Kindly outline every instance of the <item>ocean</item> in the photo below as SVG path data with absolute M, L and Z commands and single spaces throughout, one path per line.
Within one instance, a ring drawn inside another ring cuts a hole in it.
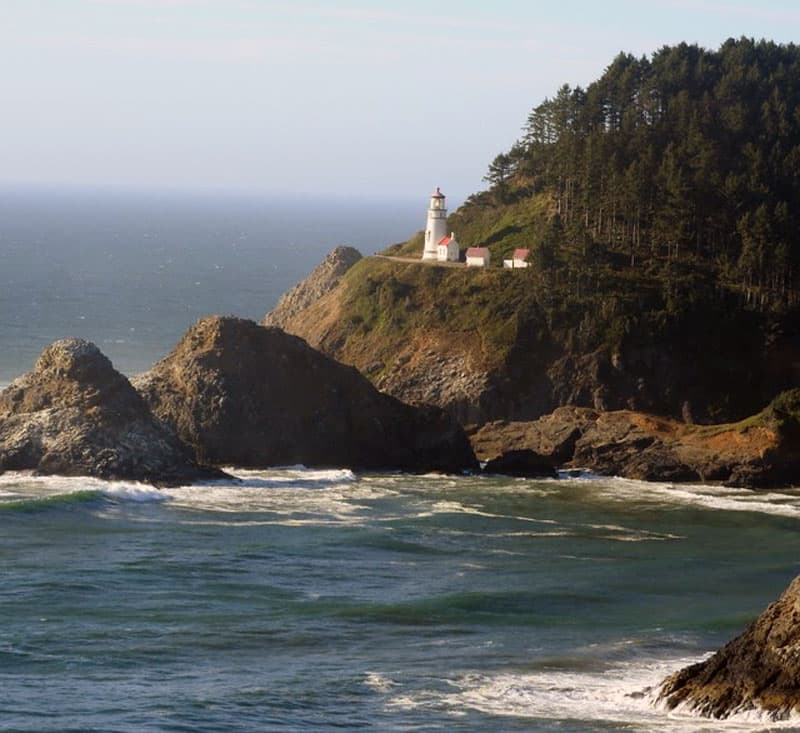
M 212 314 L 237 315 L 259 321 L 285 290 L 308 274 L 335 246 L 347 244 L 368 255 L 405 238 L 424 226 L 426 201 L 307 197 L 275 197 L 139 192 L 128 190 L 0 188 L 0 385 L 30 369 L 41 350 L 57 338 L 78 337 L 93 340 L 121 372 L 130 375 L 143 371 L 168 353 L 195 319 Z
M 253 472 L 230 467 L 236 479 L 160 490 L 141 484 L 8 473 L 0 476 L 0 730 L 50 732 L 460 731 L 503 732 L 665 731 L 674 732 L 800 730 L 800 720 L 774 725 L 751 715 L 720 722 L 658 708 L 648 691 L 667 674 L 710 653 L 744 628 L 797 574 L 800 491 L 758 493 L 712 486 L 647 483 L 573 473 L 542 481 L 492 477 L 380 474 L 289 467 Z M 287 287 L 308 272 L 335 244 L 350 243 L 369 253 L 421 227 L 414 205 L 364 212 L 359 202 L 224 200 L 80 193 L 25 193 L 0 197 L 0 381 L 29 369 L 40 348 L 59 336 L 76 335 L 93 339 L 125 373 L 136 373 L 167 353 L 195 317 L 220 311 L 259 319 Z

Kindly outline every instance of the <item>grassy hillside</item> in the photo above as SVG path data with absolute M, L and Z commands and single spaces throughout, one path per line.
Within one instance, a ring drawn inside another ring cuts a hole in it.
M 388 370 L 398 354 L 402 354 L 415 333 L 438 334 L 449 339 L 461 337 L 488 368 L 495 368 L 505 360 L 518 338 L 520 325 L 534 321 L 538 306 L 527 271 L 504 272 L 496 269 L 450 268 L 413 263 L 403 264 L 379 258 L 365 258 L 349 271 L 341 284 L 338 297 L 341 316 L 342 352 L 352 356 L 365 350 L 381 358 Z
M 492 261 L 495 267 L 501 266 L 503 258 L 510 258 L 514 248 L 533 248 L 538 246 L 548 231 L 548 222 L 552 219 L 553 211 L 552 200 L 546 195 L 527 198 L 506 205 L 498 204 L 491 195 L 485 193 L 472 198 L 471 203 L 450 214 L 447 221 L 448 231 L 453 231 L 462 247 L 488 247 L 492 254 Z M 424 232 L 419 231 L 407 241 L 393 245 L 385 250 L 383 254 L 397 256 L 421 256 L 424 244 Z

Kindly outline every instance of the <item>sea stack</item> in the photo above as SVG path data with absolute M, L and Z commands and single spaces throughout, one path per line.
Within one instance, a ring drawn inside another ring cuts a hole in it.
M 770 605 L 744 632 L 707 660 L 688 667 L 670 676 L 661 685 L 659 699 L 671 709 L 682 706 L 707 717 L 722 719 L 738 713 L 762 710 L 771 720 L 782 720 L 800 712 L 800 576 L 797 576 L 777 600 Z
M 94 344 L 80 339 L 65 339 L 54 342 L 42 352 L 32 371 L 16 380 L 0 394 L 0 470 L 34 470 L 41 474 L 84 475 L 110 479 L 146 481 L 157 484 L 173 484 L 220 475 L 218 471 L 200 468 L 174 433 L 156 421 L 141 398 L 126 378 L 114 369 L 111 363 Z
M 311 348 L 301 338 L 239 318 L 214 316 L 198 320 L 168 356 L 133 382 L 155 414 L 176 429 L 178 435 L 194 449 L 197 459 L 212 464 L 257 467 L 299 464 L 314 466 L 454 472 L 477 468 L 477 462 L 463 430 L 440 409 L 413 407 L 377 391 L 355 368 L 340 364 Z

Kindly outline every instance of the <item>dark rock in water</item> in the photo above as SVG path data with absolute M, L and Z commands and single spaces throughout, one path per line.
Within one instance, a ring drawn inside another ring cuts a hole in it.
M 671 709 L 681 705 L 704 716 L 712 718 L 726 718 L 734 714 L 754 710 L 762 711 L 773 720 L 785 719 L 791 714 L 800 712 L 800 576 L 795 578 L 778 600 L 774 602 L 740 635 L 707 660 L 690 666 L 668 677 L 661 685 L 659 699 Z
M 336 287 L 348 270 L 363 257 L 357 249 L 347 246 L 339 246 L 329 253 L 321 264 L 317 266 L 311 274 L 284 294 L 273 309 L 264 318 L 263 325 L 284 328 L 289 321 L 299 313 L 307 308 Z
M 576 442 L 572 463 L 576 466 L 588 467 L 600 473 L 644 480 L 667 481 L 683 481 L 700 480 L 700 475 L 679 453 L 675 444 L 677 431 L 685 429 L 683 425 L 672 420 L 630 411 L 600 413 L 596 420 L 587 428 Z
M 522 449 L 508 451 L 488 461 L 483 468 L 485 473 L 499 474 L 517 477 L 535 478 L 542 477 L 556 477 L 556 472 L 553 466 L 546 458 L 531 450 Z
M 220 475 L 218 471 L 198 467 L 187 449 L 172 431 L 155 420 L 144 402 L 125 377 L 118 373 L 94 344 L 78 339 L 65 339 L 54 343 L 43 351 L 31 372 L 19 378 L 0 394 L 0 471 L 33 469 L 40 473 L 68 475 L 86 475 L 109 479 L 137 480 L 167 484 Z
M 192 446 L 199 460 L 219 465 L 264 466 L 303 464 L 310 466 L 342 466 L 363 469 L 437 470 L 451 472 L 477 468 L 477 462 L 462 429 L 440 409 L 411 407 L 377 391 L 356 369 L 338 363 L 309 347 L 304 341 L 275 328 L 262 327 L 251 321 L 227 317 L 202 318 L 188 331 L 177 347 L 151 370 L 133 381 L 155 414 L 176 429 L 180 437 Z
M 576 442 L 599 417 L 599 413 L 595 409 L 576 407 L 560 407 L 550 414 L 530 422 L 496 421 L 484 424 L 470 435 L 470 439 L 477 456 L 482 460 L 487 460 L 505 451 L 526 449 L 534 451 L 555 466 L 567 463 L 574 455 Z

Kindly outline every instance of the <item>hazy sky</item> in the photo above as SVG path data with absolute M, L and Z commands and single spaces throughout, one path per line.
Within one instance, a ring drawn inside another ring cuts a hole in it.
M 270 192 L 339 193 L 348 196 L 416 196 L 438 184 L 455 199 L 479 189 L 488 162 L 517 138 L 529 110 L 564 83 L 585 85 L 597 78 L 619 51 L 648 55 L 661 46 L 685 40 L 716 48 L 728 37 L 749 36 L 784 42 L 800 41 L 800 4 L 795 0 L 591 0 L 438 0 L 372 0 L 0 0 L 1 182 L 90 183 L 144 186 L 239 188 Z

